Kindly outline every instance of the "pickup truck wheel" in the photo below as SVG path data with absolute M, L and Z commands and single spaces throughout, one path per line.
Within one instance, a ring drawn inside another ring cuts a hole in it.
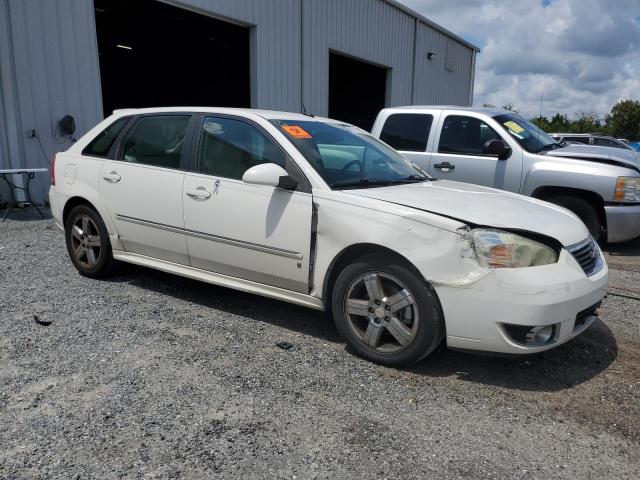
M 372 254 L 362 257 L 346 267 L 337 278 L 332 296 L 332 312 L 336 326 L 341 336 L 355 353 L 370 361 L 389 366 L 397 367 L 413 364 L 431 353 L 441 341 L 444 335 L 444 321 L 435 291 L 412 269 L 400 264 L 397 259 L 389 255 Z
M 585 225 L 593 238 L 597 241 L 601 238 L 603 227 L 601 217 L 597 210 L 587 201 L 581 198 L 572 196 L 558 196 L 548 199 L 547 201 L 566 208 L 571 211 L 579 217 Z
M 113 259 L 110 241 L 106 226 L 97 211 L 88 205 L 79 205 L 71 210 L 65 225 L 65 233 L 67 249 L 72 262 L 80 274 L 92 278 L 102 278 L 112 273 L 118 262 Z

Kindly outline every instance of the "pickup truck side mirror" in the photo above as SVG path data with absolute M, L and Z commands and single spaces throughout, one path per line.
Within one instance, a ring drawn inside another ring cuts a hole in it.
M 502 140 L 498 139 L 492 139 L 485 142 L 483 146 L 483 150 L 484 154 L 497 156 L 499 160 L 505 160 L 510 157 L 512 152 L 511 148 L 507 145 Z

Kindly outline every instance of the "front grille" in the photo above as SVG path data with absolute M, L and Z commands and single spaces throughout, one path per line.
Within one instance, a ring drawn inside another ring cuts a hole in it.
M 592 237 L 590 237 L 584 241 L 569 247 L 568 250 L 580 265 L 587 276 L 590 276 L 596 273 L 601 269 L 603 264 L 599 249 L 595 241 Z

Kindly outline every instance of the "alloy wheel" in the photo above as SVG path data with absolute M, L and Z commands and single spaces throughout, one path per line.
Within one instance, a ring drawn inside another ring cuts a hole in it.
M 97 226 L 91 218 L 87 215 L 79 215 L 75 220 L 71 228 L 71 239 L 72 253 L 75 260 L 84 267 L 90 269 L 95 267 L 100 257 L 101 249 L 101 244 L 100 237 Z
M 347 289 L 344 301 L 344 313 L 347 323 L 357 339 L 364 346 L 379 353 L 394 354 L 406 349 L 416 338 L 419 324 L 419 313 L 414 297 L 406 286 L 397 278 L 389 274 L 381 272 L 366 272 L 353 280 Z

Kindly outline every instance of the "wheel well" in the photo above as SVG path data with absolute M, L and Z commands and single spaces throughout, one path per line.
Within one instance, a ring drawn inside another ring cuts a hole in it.
M 531 196 L 541 200 L 548 200 L 554 197 L 563 195 L 576 197 L 584 200 L 594 207 L 598 213 L 603 226 L 606 228 L 606 217 L 604 207 L 604 199 L 598 194 L 591 191 L 567 187 L 545 186 L 536 189 Z
M 87 205 L 95 209 L 95 207 L 89 201 L 82 197 L 71 197 L 66 203 L 63 210 L 63 214 L 62 218 L 63 222 L 63 227 L 65 227 L 68 216 L 72 209 L 80 205 Z
M 344 268 L 358 258 L 374 253 L 390 255 L 394 257 L 399 261 L 415 272 L 423 281 L 426 281 L 420 272 L 408 259 L 391 249 L 375 244 L 361 243 L 363 244 L 355 244 L 348 247 L 343 250 L 333 259 L 325 276 L 323 290 L 323 297 L 326 309 L 330 312 L 331 306 L 331 299 L 333 288 L 335 281 Z

